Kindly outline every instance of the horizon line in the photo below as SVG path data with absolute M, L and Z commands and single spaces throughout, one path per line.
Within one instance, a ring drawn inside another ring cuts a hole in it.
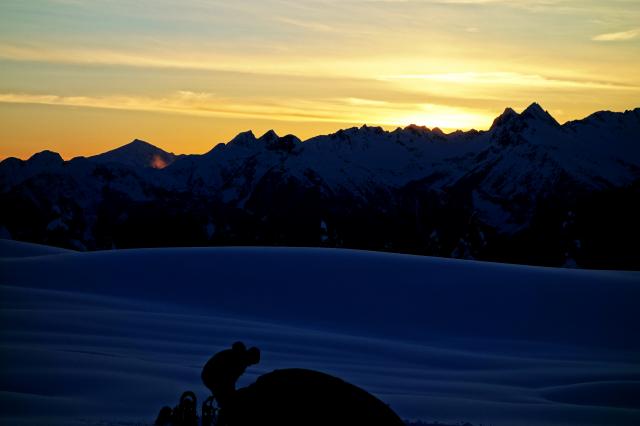
M 449 136 L 458 133 L 481 132 L 489 132 L 496 120 L 510 110 L 519 115 L 536 106 L 553 118 L 555 120 L 553 115 L 536 101 L 534 101 L 519 112 L 515 111 L 512 107 L 506 107 L 503 112 L 494 118 L 490 127 L 486 129 L 467 128 L 467 129 L 455 128 L 457 129 L 435 126 L 430 128 L 428 125 L 412 123 L 401 126 L 375 123 L 371 124 L 364 123 L 349 127 L 341 128 L 333 132 L 327 133 L 321 133 L 305 139 L 302 139 L 293 133 L 287 133 L 280 135 L 273 129 L 266 130 L 261 136 L 257 137 L 253 129 L 249 129 L 237 132 L 231 139 L 216 143 L 206 151 L 199 153 L 176 153 L 169 151 L 142 138 L 135 137 L 128 142 L 103 151 L 88 155 L 64 156 L 61 152 L 48 148 L 33 153 L 24 158 L 13 156 L 0 154 L 0 162 L 10 158 L 14 158 L 25 161 L 40 153 L 47 152 L 58 154 L 65 162 L 78 158 L 88 158 L 110 152 L 124 147 L 137 141 L 146 143 L 169 154 L 177 156 L 203 155 L 209 152 L 221 144 L 225 145 L 231 142 L 242 134 L 251 133 L 257 141 L 270 133 L 273 133 L 280 138 L 288 136 L 296 137 L 302 144 L 318 137 L 329 136 L 344 130 L 370 128 L 379 128 L 386 133 L 390 133 L 399 130 L 405 130 L 412 127 L 420 128 L 426 131 L 440 133 L 445 136 Z M 626 113 L 640 109 L 640 106 L 622 111 L 614 111 L 605 109 L 595 111 L 581 118 L 569 119 L 562 123 L 558 122 L 559 126 L 564 126 L 569 123 L 584 120 L 595 114 L 605 112 L 620 114 Z M 100 109 L 100 107 L 94 107 Z

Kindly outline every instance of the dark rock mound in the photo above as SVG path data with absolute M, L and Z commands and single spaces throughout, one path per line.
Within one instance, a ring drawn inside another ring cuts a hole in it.
M 394 425 L 400 426 L 404 423 L 386 404 L 362 389 L 330 375 L 306 369 L 282 369 L 263 375 L 254 383 L 237 391 L 229 405 L 221 409 L 221 419 L 230 426 L 269 425 L 305 425 L 309 426 L 322 425 Z

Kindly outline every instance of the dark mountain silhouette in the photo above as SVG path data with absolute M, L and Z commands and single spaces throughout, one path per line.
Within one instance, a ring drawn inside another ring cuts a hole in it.
M 173 155 L 140 140 L 101 155 L 64 161 L 56 154 L 45 150 L 26 161 L 9 158 L 0 163 L 0 236 L 79 249 L 197 245 L 278 245 L 346 247 L 555 266 L 577 266 L 595 268 L 640 268 L 640 229 L 635 218 L 640 217 L 640 108 L 620 113 L 604 111 L 562 125 L 535 102 L 520 114 L 508 107 L 493 123 L 489 130 L 445 133 L 440 130 L 413 125 L 391 131 L 369 126 L 348 129 L 302 141 L 293 135 L 280 136 L 271 130 L 258 138 L 250 130 L 202 155 Z
M 107 164 L 114 163 L 125 165 L 137 168 L 151 167 L 152 168 L 161 169 L 168 166 L 174 162 L 176 157 L 173 153 L 169 153 L 146 142 L 141 140 L 136 139 L 128 144 L 110 151 L 94 156 L 88 158 L 94 162 Z

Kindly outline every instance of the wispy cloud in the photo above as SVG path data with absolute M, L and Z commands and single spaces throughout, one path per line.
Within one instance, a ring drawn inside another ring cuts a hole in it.
M 486 127 L 491 123 L 492 114 L 488 111 L 419 102 L 392 103 L 374 99 L 348 98 L 305 99 L 287 98 L 256 98 L 244 100 L 224 98 L 208 93 L 185 91 L 176 92 L 164 97 L 106 96 L 64 96 L 45 94 L 0 93 L 0 103 L 35 104 L 57 106 L 111 109 L 134 111 L 180 114 L 209 117 L 265 119 L 270 120 L 297 122 L 362 123 L 398 126 L 414 123 L 436 126 L 446 129 L 453 129 L 473 127 L 478 128 Z
M 294 19 L 283 17 L 279 17 L 274 20 L 280 23 L 306 30 L 321 32 L 333 32 L 337 30 L 329 25 L 322 23 L 310 21 Z
M 0 103 L 15 103 L 94 108 L 184 114 L 198 116 L 203 116 L 235 118 L 251 118 L 293 121 L 340 121 L 337 117 L 323 112 L 320 108 L 308 108 L 299 106 L 306 101 L 287 99 L 279 99 L 275 101 L 266 99 L 254 99 L 243 101 L 217 97 L 212 94 L 187 91 L 180 91 L 165 97 L 123 96 L 65 96 L 42 94 L 0 93 Z
M 17 61 L 26 61 L 60 63 L 92 65 L 120 65 L 138 67 L 176 68 L 180 69 L 223 70 L 238 68 L 248 69 L 250 57 L 236 59 L 208 54 L 194 55 L 182 55 L 175 52 L 172 56 L 169 52 L 151 50 L 146 53 L 133 51 L 104 48 L 58 48 L 41 45 L 22 45 L 0 44 L 0 58 Z
M 146 68 L 161 68 L 181 70 L 225 71 L 252 74 L 286 75 L 293 76 L 314 76 L 367 77 L 357 69 L 362 67 L 362 62 L 368 65 L 369 61 L 361 61 L 338 57 L 331 58 L 295 55 L 276 51 L 276 47 L 265 48 L 263 52 L 238 54 L 213 47 L 195 51 L 183 46 L 161 47 L 154 46 L 144 50 L 105 48 L 59 47 L 36 44 L 25 45 L 0 43 L 0 59 L 25 62 L 35 62 L 94 66 L 109 65 Z M 282 55 L 281 60 L 275 59 L 277 55 Z
M 426 65 L 417 59 L 400 57 L 378 58 L 301 57 L 293 56 L 281 61 L 273 60 L 271 56 L 232 55 L 223 52 L 203 53 L 184 51 L 178 49 L 139 51 L 103 49 L 58 48 L 35 45 L 16 45 L 0 43 L 0 59 L 93 66 L 112 65 L 130 67 L 229 72 L 269 76 L 291 76 L 330 79 L 359 79 L 363 81 L 374 81 L 404 84 L 413 80 L 457 85 L 458 89 L 463 86 L 480 88 L 487 87 L 499 88 L 520 86 L 535 89 L 568 89 L 636 91 L 640 89 L 638 85 L 598 79 L 592 76 L 572 72 L 562 77 L 555 77 L 553 69 L 547 71 L 542 67 L 537 73 L 526 73 L 510 71 L 493 71 L 397 73 L 393 71 L 422 68 Z M 597 40 L 618 40 L 629 39 L 640 35 L 640 29 L 622 33 L 604 34 Z M 464 62 L 456 63 L 449 60 L 447 64 L 453 67 L 470 66 Z M 435 85 L 421 86 L 435 93 L 439 92 Z M 475 27 L 465 31 L 476 31 Z
M 597 41 L 602 41 L 606 42 L 613 41 L 626 41 L 638 38 L 640 35 L 640 28 L 636 28 L 631 30 L 619 32 L 601 34 L 593 37 L 592 40 Z
M 576 0 L 361 0 L 359 1 L 370 3 L 403 3 L 426 4 L 478 6 L 502 5 L 514 8 L 518 8 L 534 10 L 541 8 L 556 8 L 562 5 L 574 3 Z
M 567 2 L 567 0 L 361 0 L 362 2 L 377 3 L 375 2 L 384 3 L 432 3 L 455 4 L 480 4 L 505 3 L 515 5 L 540 4 L 549 5 Z
M 443 83 L 474 86 L 489 86 L 493 87 L 508 86 L 521 86 L 531 88 L 564 89 L 595 89 L 618 90 L 626 90 L 639 91 L 640 87 L 612 82 L 600 81 L 593 81 L 581 79 L 565 79 L 549 77 L 537 74 L 527 74 L 512 72 L 464 72 L 460 73 L 409 74 L 385 76 L 381 77 L 382 80 L 392 81 L 405 80 L 422 80 Z

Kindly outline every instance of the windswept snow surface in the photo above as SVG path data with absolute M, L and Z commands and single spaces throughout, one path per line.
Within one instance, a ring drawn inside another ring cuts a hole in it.
M 405 418 L 511 426 L 522 425 L 640 425 L 640 273 L 541 268 L 334 249 L 218 248 L 146 249 L 80 253 L 48 250 L 0 240 L 0 346 L 0 423 L 62 425 L 125 421 L 152 422 L 161 405 L 174 405 L 183 390 L 194 390 L 201 400 L 208 394 L 198 378 L 202 366 L 212 354 L 239 339 L 262 348 L 262 362 L 248 370 L 240 385 L 251 383 L 260 374 L 283 367 L 311 368 L 334 374 L 375 394 Z

